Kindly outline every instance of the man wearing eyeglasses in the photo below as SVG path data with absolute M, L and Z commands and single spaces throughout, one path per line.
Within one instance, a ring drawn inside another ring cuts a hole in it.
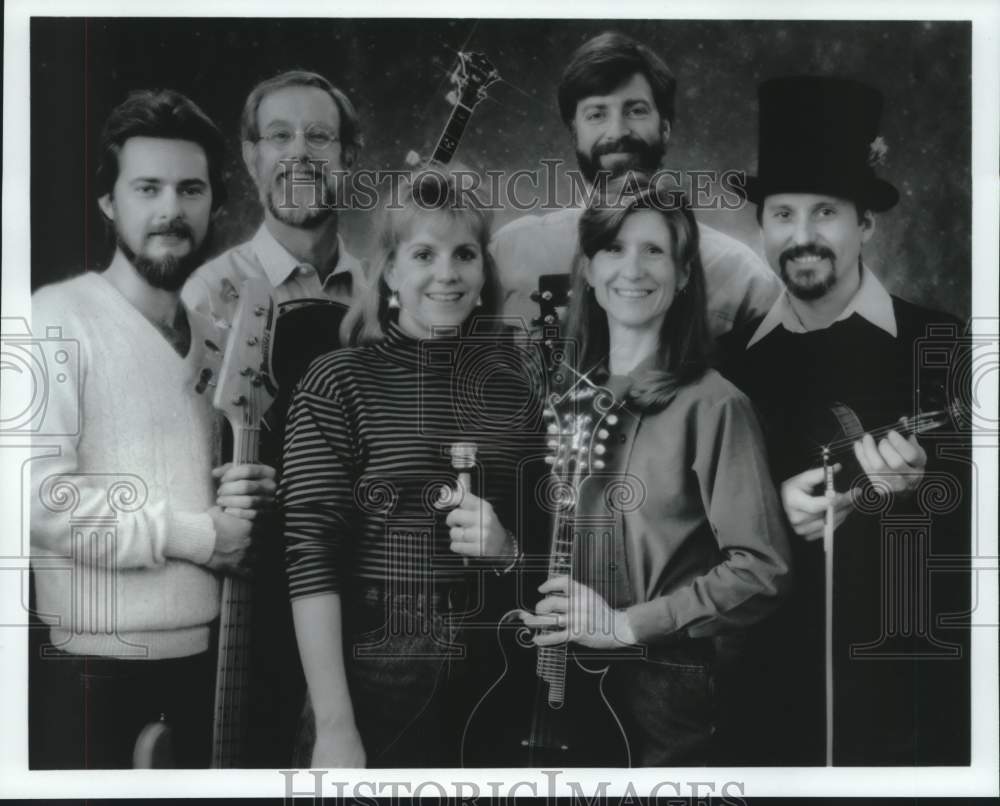
M 242 154 L 245 166 L 255 184 L 264 212 L 264 220 L 252 239 L 229 250 L 199 269 L 184 288 L 184 298 L 191 308 L 225 317 L 233 307 L 229 285 L 236 288 L 245 277 L 266 277 L 271 283 L 277 304 L 315 300 L 331 300 L 348 304 L 353 284 L 362 280 L 361 262 L 347 252 L 337 230 L 336 190 L 355 160 L 361 142 L 357 114 L 351 101 L 325 78 L 315 73 L 295 70 L 286 72 L 258 84 L 248 95 L 241 119 Z
M 295 69 L 259 83 L 248 95 L 241 119 L 242 156 L 263 208 L 263 221 L 251 240 L 233 247 L 200 268 L 186 284 L 182 295 L 189 308 L 230 322 L 240 284 L 247 277 L 267 278 L 279 310 L 272 357 L 280 393 L 267 418 L 269 428 L 261 437 L 261 456 L 279 470 L 285 415 L 293 386 L 313 358 L 339 346 L 337 335 L 341 317 L 364 277 L 362 263 L 347 251 L 338 231 L 337 193 L 354 161 L 361 144 L 357 113 L 349 99 L 321 75 Z M 282 527 L 276 522 L 273 535 L 260 550 L 255 567 L 251 646 L 250 713 L 246 715 L 250 743 L 244 756 L 250 766 L 276 767 L 291 763 L 291 753 L 304 687 L 291 620 L 287 583 L 284 576 Z

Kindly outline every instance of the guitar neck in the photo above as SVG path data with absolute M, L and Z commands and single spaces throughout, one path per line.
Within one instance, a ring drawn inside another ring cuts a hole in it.
M 472 109 L 458 102 L 454 107 L 447 123 L 439 139 L 431 158 L 432 162 L 443 166 L 449 164 L 457 149 L 472 114 Z
M 953 408 L 923 412 L 913 417 L 904 417 L 891 423 L 872 429 L 868 433 L 877 441 L 894 430 L 906 437 L 922 434 L 943 426 L 948 420 L 949 416 L 954 416 L 958 409 Z M 817 457 L 821 460 L 825 450 L 831 460 L 853 456 L 853 444 L 863 436 L 863 431 L 857 434 L 858 428 L 850 418 L 855 416 L 852 411 L 846 417 L 834 408 L 834 413 L 840 420 L 846 436 L 835 440 L 817 450 Z
M 232 576 L 225 576 L 220 607 L 219 641 L 216 678 L 212 762 L 212 768 L 232 768 L 240 765 L 247 725 L 245 719 L 249 673 L 249 660 L 252 590 L 248 581 Z M 234 439 L 233 465 L 256 463 L 259 455 L 259 428 L 232 423 Z
M 538 648 L 536 671 L 538 676 L 548 684 L 547 698 L 550 705 L 557 707 L 565 701 L 568 645 L 564 643 L 558 645 Z M 549 560 L 548 579 L 564 575 L 572 576 L 572 541 L 565 517 L 561 514 L 556 514 Z
M 260 427 L 253 427 L 240 424 L 232 424 L 234 441 L 233 452 L 233 464 L 236 465 L 257 463 L 259 456 Z

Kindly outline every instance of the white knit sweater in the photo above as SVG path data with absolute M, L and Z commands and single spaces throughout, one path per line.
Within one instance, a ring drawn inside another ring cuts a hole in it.
M 219 433 L 209 399 L 192 391 L 199 355 L 193 347 L 186 359 L 179 356 L 157 329 L 100 274 L 89 273 L 38 290 L 33 297 L 33 334 L 43 337 L 52 326 L 61 328 L 61 339 L 68 340 L 70 360 L 61 364 L 47 355 L 49 384 L 44 434 L 35 435 L 32 464 L 31 535 L 38 607 L 51 629 L 51 642 L 67 652 L 115 657 L 155 659 L 185 657 L 208 649 L 210 624 L 219 611 L 219 581 L 204 565 L 214 551 L 215 531 L 207 511 L 215 499 L 211 474 Z

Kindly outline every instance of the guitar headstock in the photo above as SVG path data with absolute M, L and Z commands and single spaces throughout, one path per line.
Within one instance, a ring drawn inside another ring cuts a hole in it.
M 477 52 L 460 52 L 458 54 L 458 64 L 452 73 L 450 79 L 454 87 L 448 98 L 449 102 L 461 104 L 471 110 L 487 97 L 486 89 L 501 78 L 499 72 L 484 54 Z
M 240 285 L 238 302 L 219 374 L 213 401 L 214 406 L 225 414 L 234 427 L 256 427 L 278 394 L 271 363 L 274 329 L 277 313 L 270 286 L 266 280 L 249 278 Z
M 208 388 L 214 389 L 217 385 L 221 370 L 225 351 L 232 325 L 231 320 L 222 317 L 213 312 L 206 313 L 195 309 L 187 309 L 187 313 L 192 335 L 192 347 L 198 350 L 198 362 L 194 390 L 199 394 L 205 393 Z M 221 298 L 230 313 L 238 300 L 238 292 L 229 279 L 223 279 L 221 287 Z
M 549 396 L 543 413 L 546 421 L 547 445 L 552 452 L 545 461 L 552 466 L 552 472 L 575 487 L 594 472 L 604 470 L 610 457 L 610 440 L 620 419 L 618 412 L 622 405 L 607 388 L 595 384 L 585 375 L 580 375 L 564 363 L 564 370 L 576 377 L 576 382 L 563 394 L 554 393 Z

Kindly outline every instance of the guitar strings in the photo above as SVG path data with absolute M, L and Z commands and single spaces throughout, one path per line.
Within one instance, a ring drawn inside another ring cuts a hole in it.
M 874 438 L 885 436 L 891 431 L 900 429 L 902 427 L 914 433 L 918 432 L 920 428 L 936 423 L 943 415 L 947 414 L 949 410 L 940 410 L 932 412 L 923 413 L 911 418 L 907 418 L 905 425 L 899 422 L 877 428 L 868 433 Z M 821 455 L 824 449 L 835 451 L 841 450 L 854 444 L 857 440 L 856 438 L 846 437 L 819 446 L 816 451 Z

